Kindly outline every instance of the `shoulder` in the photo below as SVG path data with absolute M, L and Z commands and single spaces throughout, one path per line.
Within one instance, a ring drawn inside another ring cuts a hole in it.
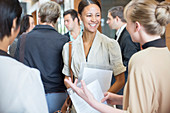
M 73 52 L 74 51 L 78 51 L 76 50 L 80 49 L 82 42 L 81 44 L 82 38 L 83 37 L 80 37 L 75 40 L 70 42 L 73 42 L 71 43 L 72 49 L 72 54 Z M 63 49 L 63 53 L 66 53 L 67 54 L 69 50 L 69 45 L 70 45 L 68 41 L 66 44 L 65 42 Z
M 69 37 L 69 32 L 68 32 L 64 34 L 65 36 Z
M 100 38 L 98 39 L 102 41 L 100 41 L 102 45 L 103 46 L 107 48 L 107 49 L 112 50 L 119 49 L 119 45 L 117 41 L 114 39 L 110 38 L 107 36 L 99 32 L 97 32 L 97 37 Z
M 69 45 L 69 42 L 68 42 L 64 44 L 63 50 L 68 49 Z
M 69 41 L 69 37 L 68 37 L 64 35 L 63 35 L 54 29 L 53 27 L 49 26 L 42 26 L 44 25 L 38 26 L 39 25 L 35 26 L 38 28 L 35 28 L 30 32 L 27 34 L 27 38 L 28 36 L 27 40 L 34 40 L 35 38 L 40 39 L 44 38 L 42 39 L 44 40 L 53 41 L 55 43 L 62 43 L 62 44 L 67 42 Z
M 107 45 L 107 48 L 111 50 L 120 49 L 118 42 L 114 39 L 106 38 L 104 38 L 102 42 L 106 47 Z
M 0 69 L 6 69 L 4 70 L 8 69 L 11 71 L 5 71 L 6 73 L 18 75 L 18 76 L 23 75 L 21 74 L 28 75 L 30 73 L 34 73 L 35 75 L 38 74 L 39 76 L 40 73 L 37 69 L 31 68 L 27 66 L 22 63 L 21 63 L 18 61 L 12 58 L 3 56 L 0 56 L 0 62 L 1 66 L 0 64 Z M 2 65 L 3 63 L 3 67 L 1 67 Z
M 139 51 L 132 55 L 132 57 L 130 59 L 129 64 L 134 66 L 137 67 L 141 67 L 142 69 L 142 66 L 147 67 L 144 65 L 148 64 L 148 56 L 150 56 L 149 53 L 150 55 L 149 51 L 151 50 L 146 50 L 148 49 Z
M 15 38 L 15 39 L 11 45 L 10 44 L 10 48 L 16 47 L 18 41 L 19 40 Z
M 60 33 L 54 29 L 52 29 L 51 32 L 50 32 L 46 34 L 52 37 L 51 38 L 53 38 L 54 39 L 63 41 L 68 42 L 69 41 L 69 37 L 67 37 L 67 36 Z M 50 38 L 51 37 L 47 37 L 48 38 Z
M 110 38 L 107 36 L 103 34 L 98 31 L 97 33 L 97 37 L 98 37 L 103 41 L 101 42 L 109 45 L 112 44 L 117 44 L 117 41 L 114 39 Z
M 4 81 L 7 81 L 13 84 L 19 84 L 24 85 L 28 83 L 33 83 L 33 82 L 38 84 L 42 83 L 41 82 L 40 72 L 37 69 L 33 68 L 31 68 L 27 66 L 22 63 L 21 63 L 14 59 L 13 58 L 0 56 L 0 68 L 1 74 L 0 79 Z
M 120 34 L 121 40 L 128 40 L 132 42 L 131 37 L 129 33 L 125 27 L 121 34 L 121 36 Z
M 67 42 L 69 41 L 69 37 L 65 35 L 63 35 L 57 32 L 56 35 L 58 36 L 56 37 L 65 42 Z

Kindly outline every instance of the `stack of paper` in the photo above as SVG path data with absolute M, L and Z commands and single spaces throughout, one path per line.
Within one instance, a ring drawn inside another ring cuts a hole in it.
M 99 103 L 104 96 L 103 94 L 110 88 L 112 75 L 113 72 L 109 66 L 99 66 L 88 64 L 83 64 L 81 67 L 79 76 L 79 80 L 84 80 L 87 86 L 87 87 L 91 92 L 95 98 Z M 99 113 L 98 111 L 94 109 L 90 106 L 80 97 L 70 88 L 69 90 L 68 88 L 68 92 L 75 108 L 77 112 L 78 113 Z M 78 86 L 81 87 L 81 85 L 82 84 L 78 83 Z

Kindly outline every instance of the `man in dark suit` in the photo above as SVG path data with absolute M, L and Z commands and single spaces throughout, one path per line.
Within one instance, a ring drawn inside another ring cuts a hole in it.
M 123 63 L 126 68 L 127 68 L 125 74 L 125 82 L 127 81 L 128 71 L 128 64 L 129 60 L 133 54 L 140 50 L 140 44 L 138 43 L 134 43 L 131 38 L 130 35 L 126 29 L 126 21 L 123 16 L 123 7 L 121 6 L 115 6 L 117 7 L 112 7 L 112 8 L 108 10 L 108 16 L 107 23 L 111 29 L 115 29 L 116 30 L 115 39 L 116 40 L 117 40 L 120 46 L 121 50 Z M 123 89 L 117 93 L 119 94 L 123 94 Z M 114 83 L 114 79 L 113 77 L 112 83 Z

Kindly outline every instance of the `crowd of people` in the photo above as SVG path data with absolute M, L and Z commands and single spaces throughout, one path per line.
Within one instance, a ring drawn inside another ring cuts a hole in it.
M 170 88 L 168 88 L 170 76 L 170 52 L 165 43 L 165 40 L 161 38 L 164 34 L 166 29 L 166 25 L 170 22 L 170 2 L 158 2 L 154 0 L 132 0 L 125 7 L 119 6 L 113 7 L 108 10 L 108 19 L 106 23 L 109 25 L 110 29 L 116 29 L 116 39 L 112 39 L 101 33 L 98 30 L 101 20 L 101 4 L 96 0 L 81 0 L 78 6 L 78 11 L 71 9 L 64 12 L 64 24 L 68 30 L 67 34 L 62 35 L 55 29 L 55 25 L 61 14 L 61 9 L 59 4 L 53 1 L 50 1 L 42 4 L 39 9 L 38 16 L 38 25 L 35 26 L 33 16 L 31 15 L 26 15 L 21 18 L 22 9 L 18 0 L 0 0 L 0 21 L 1 25 L 0 30 L 0 88 L 0 113 L 53 113 L 61 109 L 68 95 L 66 89 L 71 88 L 92 107 L 102 113 L 121 113 L 125 112 L 130 113 L 170 113 L 169 103 L 170 105 Z M 99 66 L 111 66 L 113 73 L 113 81 L 107 92 L 103 94 L 104 98 L 99 103 L 86 86 L 85 82 L 81 80 L 82 76 L 79 74 L 82 63 L 92 64 Z M 71 58 L 71 64 L 69 64 L 69 41 L 72 41 Z M 70 77 L 70 69 L 73 73 L 75 82 L 73 83 Z M 73 105 L 71 113 L 77 113 Z M 81 87 L 77 87 L 77 83 L 81 82 Z M 79 24 L 81 20 L 83 27 Z M 108 105 L 104 104 L 106 100 Z M 117 105 L 116 108 L 111 105 Z M 8 54 L 8 46 L 9 50 L 10 54 Z

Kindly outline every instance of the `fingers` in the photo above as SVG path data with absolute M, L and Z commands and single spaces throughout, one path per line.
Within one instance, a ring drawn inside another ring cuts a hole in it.
M 107 99 L 107 97 L 104 97 L 101 101 L 101 103 L 105 102 Z
M 96 101 L 94 97 L 93 96 L 93 95 L 88 89 L 84 81 L 82 80 L 81 79 L 82 91 L 83 95 L 81 96 L 85 101 L 91 105 L 94 101 Z
M 82 79 L 81 81 L 83 92 L 86 94 L 84 95 L 88 95 L 89 94 L 89 90 L 88 90 L 84 81 Z
M 68 83 L 69 85 L 73 85 L 71 78 L 69 77 L 68 79 L 64 79 L 64 81 Z M 75 79 L 74 85 L 77 85 L 78 79 Z
M 77 85 L 78 79 L 75 79 L 74 85 Z
M 71 81 L 71 77 L 69 77 L 69 81 Z
M 65 79 L 65 83 L 66 81 L 74 91 L 79 95 L 81 91 L 81 89 L 80 88 L 76 86 L 78 80 L 76 79 L 74 84 L 73 85 L 72 81 L 70 77 L 68 81 L 68 79 Z
M 82 79 L 81 82 L 83 90 L 85 87 L 86 89 L 86 85 L 84 81 Z
M 110 93 L 108 92 L 106 92 L 105 91 L 104 96 L 106 96 Z
M 101 101 L 102 103 L 106 101 L 107 101 L 108 97 L 108 93 L 109 94 L 107 91 L 105 94 L 104 92 L 104 97 Z
M 82 79 L 81 83 L 82 85 L 82 89 L 84 93 L 87 97 L 94 96 L 92 94 L 88 89 L 84 81 Z
M 71 89 L 72 88 L 73 90 L 76 85 L 73 84 L 71 78 L 69 77 L 68 79 L 64 79 L 65 82 L 70 85 Z
M 68 79 L 64 79 L 64 81 L 70 85 L 71 83 L 70 82 L 71 78 L 69 77 Z

